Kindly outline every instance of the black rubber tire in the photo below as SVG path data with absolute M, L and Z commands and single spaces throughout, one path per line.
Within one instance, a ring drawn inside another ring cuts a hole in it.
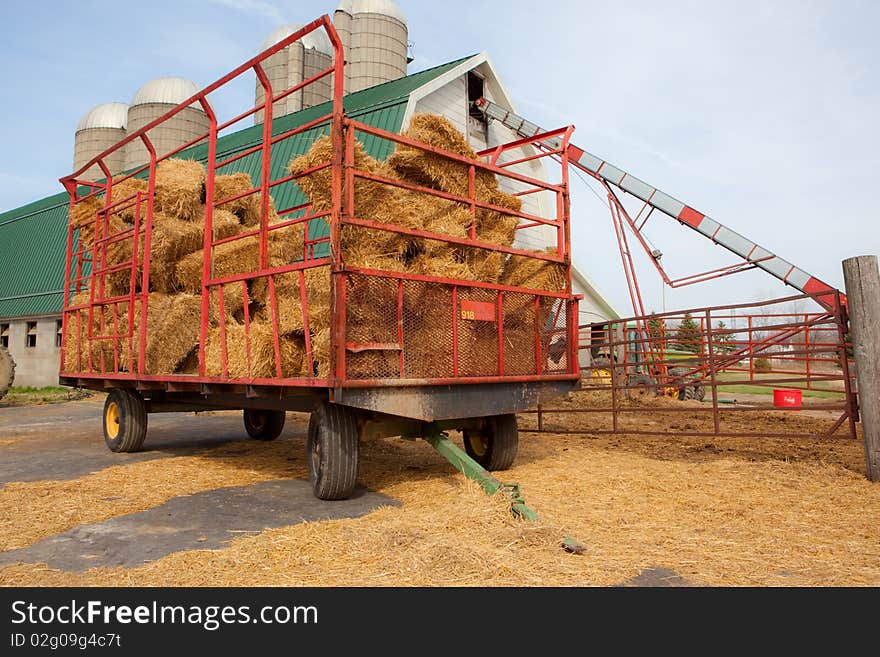
M 706 388 L 703 384 L 698 384 L 693 386 L 694 392 L 693 398 L 699 401 L 704 401 L 706 394 Z
M 490 471 L 508 470 L 515 460 L 518 449 L 518 434 L 517 419 L 514 414 L 505 414 L 485 418 L 483 428 L 478 430 L 468 429 L 462 431 L 464 444 L 467 454 L 484 468 Z
M 102 421 L 104 440 L 110 450 L 119 453 L 127 453 L 139 451 L 145 440 L 147 429 L 147 418 L 146 407 L 142 397 L 135 391 L 123 389 L 113 389 L 106 397 Z
M 686 385 L 679 389 L 677 396 L 679 400 L 685 401 L 694 399 L 694 386 Z
M 307 456 L 309 479 L 316 497 L 323 500 L 342 500 L 350 497 L 355 488 L 358 474 L 359 446 L 358 414 L 353 408 L 324 401 L 310 416 L 307 443 Z
M 253 409 L 245 409 L 243 412 L 243 419 L 245 428 L 249 436 L 255 440 L 266 441 L 272 441 L 279 437 L 283 430 L 285 423 L 286 415 L 284 411 L 263 410 Z
M 2 399 L 8 391 L 13 386 L 16 365 L 6 348 L 0 346 L 0 399 Z

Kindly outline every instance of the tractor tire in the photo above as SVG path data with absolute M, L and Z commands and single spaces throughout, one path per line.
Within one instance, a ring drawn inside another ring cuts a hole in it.
M 652 376 L 641 374 L 632 374 L 627 379 L 627 386 L 635 386 L 627 388 L 626 393 L 627 397 L 631 400 L 638 401 L 647 401 L 657 395 L 657 381 Z
M 349 407 L 325 401 L 311 414 L 308 431 L 307 446 L 307 456 L 309 479 L 316 497 L 323 500 L 342 500 L 350 497 L 355 488 L 358 474 L 359 448 L 358 412 Z
M 284 411 L 245 409 L 243 412 L 243 419 L 245 428 L 249 436 L 255 440 L 266 441 L 272 441 L 279 437 L 284 427 L 285 423 L 286 415 Z
M 147 426 L 147 418 L 146 407 L 142 397 L 136 392 L 125 389 L 113 389 L 107 396 L 104 406 L 103 419 L 103 431 L 105 442 L 111 451 L 119 453 L 126 453 L 139 451 L 142 446 L 146 436 Z
M 706 394 L 706 387 L 702 384 L 697 384 L 693 386 L 694 393 L 693 398 L 698 401 L 702 402 L 705 398 Z
M 0 346 L 0 399 L 2 399 L 12 386 L 14 381 L 16 364 L 5 347 Z
M 486 418 L 482 428 L 478 430 L 467 429 L 462 431 L 464 445 L 467 454 L 484 468 L 490 471 L 508 470 L 515 460 L 518 448 L 518 433 L 517 420 L 515 414 L 505 414 Z
M 693 400 L 694 398 L 694 386 L 687 385 L 680 388 L 677 394 L 677 398 L 682 401 Z

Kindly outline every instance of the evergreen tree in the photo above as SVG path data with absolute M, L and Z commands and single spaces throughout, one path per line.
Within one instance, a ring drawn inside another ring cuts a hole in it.
M 676 333 L 675 340 L 675 347 L 681 350 L 696 353 L 701 352 L 701 331 L 699 326 L 690 313 L 686 313 L 681 322 Z
M 735 332 L 728 329 L 723 320 L 719 320 L 717 324 L 716 328 L 713 332 L 713 349 L 716 353 L 727 354 L 734 352 L 736 349 L 735 337 Z
M 654 316 L 652 311 L 650 319 L 647 320 L 648 331 L 650 339 L 651 349 L 659 351 L 665 349 L 667 340 L 666 339 L 666 332 L 665 325 L 663 320 Z

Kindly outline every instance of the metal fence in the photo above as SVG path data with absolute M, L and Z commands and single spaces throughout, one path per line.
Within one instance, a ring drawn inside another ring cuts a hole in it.
M 858 410 L 845 307 L 838 292 L 831 308 L 810 312 L 802 309 L 813 302 L 813 295 L 803 295 L 746 304 L 705 307 L 580 326 L 578 355 L 583 384 L 569 399 L 533 410 L 534 425 L 520 430 L 566 433 L 765 437 L 856 436 Z M 809 424 L 774 420 L 790 413 L 800 413 L 814 421 Z M 827 418 L 826 429 L 817 432 L 814 426 Z

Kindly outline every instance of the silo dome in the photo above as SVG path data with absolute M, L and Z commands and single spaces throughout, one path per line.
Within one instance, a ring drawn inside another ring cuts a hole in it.
M 184 78 L 176 77 L 163 77 L 151 80 L 142 86 L 135 94 L 131 102 L 131 106 L 153 103 L 159 103 L 177 105 L 191 97 L 200 90 L 194 82 Z
M 88 111 L 77 124 L 74 147 L 74 171 L 78 170 L 92 159 L 112 146 L 126 136 L 128 105 L 121 103 L 106 103 L 97 106 Z M 105 163 L 112 175 L 122 171 L 125 163 L 124 149 L 105 157 Z M 94 166 L 80 177 L 90 180 L 99 180 L 106 177 L 99 166 Z
M 404 14 L 393 0 L 342 0 L 334 15 L 334 22 L 345 47 L 347 65 L 346 80 L 346 93 L 354 92 L 405 76 L 408 60 L 408 30 Z
M 331 56 L 333 55 L 333 48 L 329 38 L 323 29 L 317 29 L 306 35 L 299 40 L 305 48 L 310 48 Z M 261 52 L 269 48 L 289 36 L 303 27 L 303 25 L 291 23 L 277 28 L 270 33 L 262 43 L 259 50 Z
M 197 93 L 199 89 L 195 83 L 187 79 L 176 77 L 165 77 L 154 79 L 146 83 L 135 93 L 128 111 L 127 128 L 129 135 L 152 122 Z M 186 143 L 208 132 L 210 121 L 198 103 L 194 103 L 166 121 L 149 131 L 148 136 L 160 158 Z M 149 161 L 149 155 L 141 139 L 136 139 L 126 145 L 125 162 L 125 170 L 142 165 Z
M 389 16 L 396 19 L 402 23 L 406 23 L 405 15 L 393 0 L 342 0 L 338 7 L 338 11 L 343 11 L 353 16 L 362 13 L 374 13 Z
M 324 29 L 317 29 L 264 60 L 262 66 L 275 94 L 298 84 L 331 66 L 333 61 L 333 47 Z M 276 118 L 329 100 L 332 92 L 332 76 L 328 76 L 291 95 L 273 105 L 273 117 Z M 291 23 L 275 28 L 263 41 L 260 47 L 261 52 L 273 46 L 301 29 L 303 25 Z M 261 105 L 264 101 L 264 90 L 262 84 L 257 79 L 255 89 L 255 105 Z M 263 110 L 256 112 L 254 123 L 263 123 Z
M 128 104 L 115 102 L 101 104 L 88 111 L 79 121 L 77 127 L 77 132 L 83 130 L 100 128 L 125 129 L 127 125 Z

